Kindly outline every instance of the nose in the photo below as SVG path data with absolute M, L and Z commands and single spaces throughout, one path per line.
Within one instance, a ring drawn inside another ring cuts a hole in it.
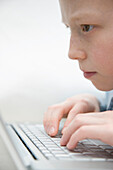
M 82 44 L 79 39 L 77 42 L 77 39 L 76 39 L 71 36 L 70 40 L 70 44 L 69 51 L 68 55 L 70 59 L 78 60 L 82 60 L 86 59 L 86 54 L 84 50 L 83 51 L 82 47 L 83 49 Z

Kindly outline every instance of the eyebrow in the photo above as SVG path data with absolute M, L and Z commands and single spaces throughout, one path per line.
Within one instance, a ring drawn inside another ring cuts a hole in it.
M 103 14 L 101 12 L 97 10 L 96 12 L 92 10 L 87 11 L 85 10 L 86 11 L 81 11 L 75 12 L 75 16 L 74 13 L 72 17 L 77 18 L 75 19 L 79 19 L 84 16 L 90 16 L 90 15 L 98 17 L 96 16 L 101 15 Z
M 98 18 L 102 16 L 102 13 L 99 11 L 95 11 L 97 12 L 90 10 L 88 11 L 84 10 L 86 11 L 81 11 L 73 13 L 74 14 L 70 17 L 72 18 L 69 18 L 69 22 L 70 24 L 73 20 L 76 21 L 74 20 L 78 21 L 84 19 L 86 20 L 90 18 L 93 20 L 96 20 L 94 19 L 98 20 Z M 67 26 L 65 27 L 69 27 L 67 23 L 66 21 L 65 23 L 65 18 L 61 21 Z

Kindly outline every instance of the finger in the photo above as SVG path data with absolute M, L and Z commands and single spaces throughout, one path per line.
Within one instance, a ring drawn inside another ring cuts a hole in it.
M 63 117 L 64 113 L 63 115 L 63 111 L 59 111 L 58 110 L 54 111 L 54 115 L 52 112 L 51 115 L 49 122 L 48 134 L 51 136 L 54 136 L 58 133 L 59 127 L 60 122 Z
M 45 112 L 43 120 L 43 124 L 46 132 L 47 134 L 49 129 L 50 115 L 51 115 L 50 112 Z
M 72 121 L 67 128 L 64 129 L 62 138 L 61 139 L 61 145 L 65 146 L 68 142 L 71 137 L 76 130 L 77 132 L 77 128 L 78 130 L 81 126 L 90 125 L 100 125 L 105 124 L 106 120 L 102 117 L 103 114 L 101 114 L 101 117 L 98 113 L 94 113 L 90 114 L 89 113 L 87 114 L 80 114 L 75 117 Z
M 62 130 L 62 134 L 63 132 L 63 131 L 70 123 L 77 114 L 78 113 L 80 113 L 81 108 L 81 104 L 79 103 L 77 103 L 71 110 L 69 113 L 64 125 L 64 126 Z
M 48 109 L 44 116 L 44 120 L 43 121 L 46 132 L 51 136 L 55 136 L 58 132 L 60 120 L 68 113 L 72 106 L 70 103 L 64 102 L 63 103 L 56 105 L 54 105 L 48 108 Z
M 63 129 L 68 126 L 75 116 L 80 113 L 84 113 L 93 112 L 94 110 L 93 104 L 92 106 L 90 103 L 90 107 L 87 101 L 83 100 L 81 101 L 74 106 L 70 111 L 68 115 L 67 119 L 64 125 L 64 128 Z M 62 132 L 63 134 L 63 131 Z
M 106 128 L 105 130 L 105 125 L 92 125 L 88 126 L 90 125 L 87 125 L 80 127 L 71 137 L 67 145 L 67 148 L 70 150 L 74 149 L 77 145 L 78 142 L 82 140 L 90 138 L 88 139 L 94 139 L 103 140 L 101 141 L 106 142 L 105 137 L 106 136 L 105 132 Z
M 46 113 L 45 112 L 46 116 L 45 114 L 43 122 L 44 126 L 44 127 L 47 133 L 51 136 L 55 136 L 57 134 L 59 126 L 59 123 L 63 116 L 62 110 L 61 112 L 59 109 L 59 112 L 57 108 L 57 110 L 53 110 L 49 111 Z

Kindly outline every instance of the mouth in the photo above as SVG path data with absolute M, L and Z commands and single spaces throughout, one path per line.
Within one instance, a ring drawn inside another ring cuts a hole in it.
M 88 79 L 95 75 L 97 73 L 95 72 L 87 72 L 83 71 L 83 73 L 84 77 Z

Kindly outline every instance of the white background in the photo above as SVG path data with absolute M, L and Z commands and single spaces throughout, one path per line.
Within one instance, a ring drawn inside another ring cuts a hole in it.
M 74 95 L 78 93 L 87 92 L 94 93 L 97 95 L 101 96 L 102 92 L 98 92 L 89 81 L 84 78 L 82 74 L 79 70 L 77 62 L 73 61 L 68 58 L 68 53 L 69 39 L 70 33 L 61 22 L 61 16 L 58 1 L 50 0 L 1 0 L 0 3 L 0 109 L 3 115 L 7 121 L 22 121 L 26 120 L 31 121 L 42 121 L 44 112 L 46 111 L 48 106 L 62 101 L 69 97 Z

